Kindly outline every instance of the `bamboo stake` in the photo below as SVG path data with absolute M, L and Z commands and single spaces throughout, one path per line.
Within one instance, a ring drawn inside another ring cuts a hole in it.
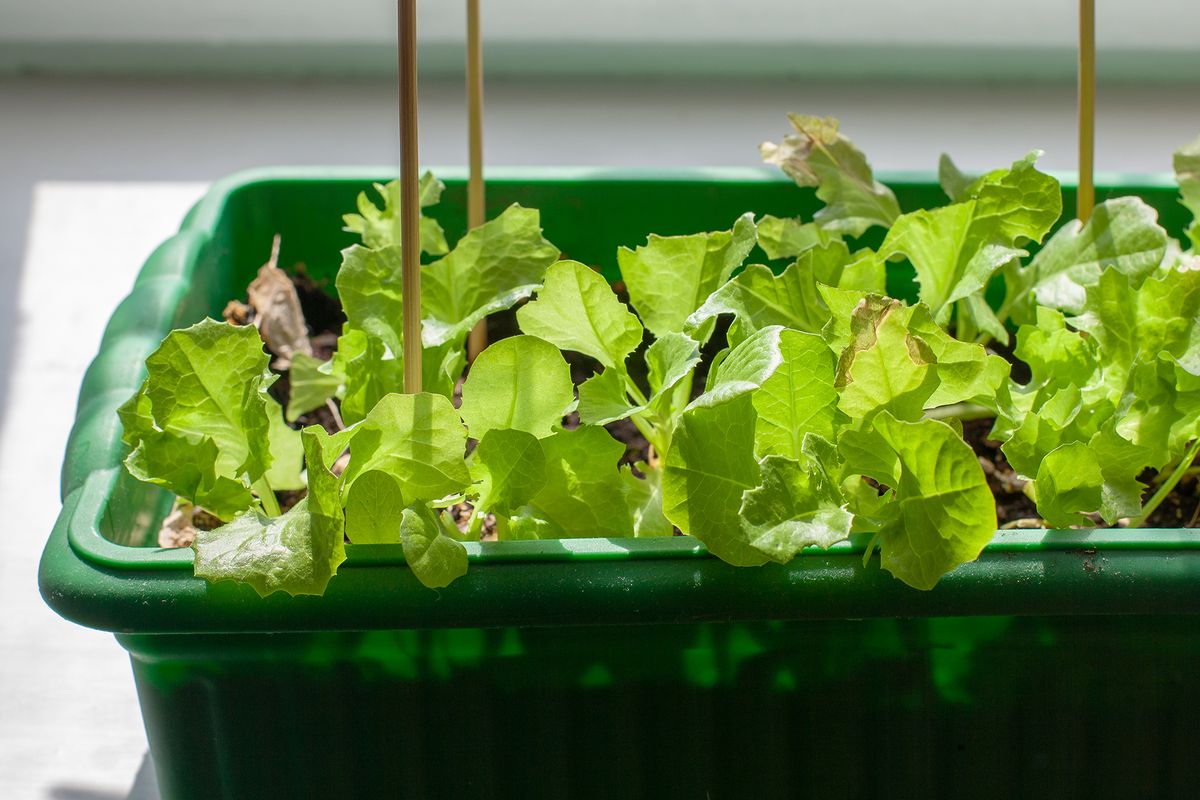
M 1092 214 L 1095 198 L 1093 175 L 1094 156 L 1095 93 L 1096 85 L 1095 62 L 1095 0 L 1080 0 L 1079 9 L 1078 92 L 1078 141 L 1079 166 L 1076 215 L 1081 222 L 1087 222 Z
M 399 216 L 402 261 L 404 390 L 409 394 L 422 391 L 422 352 L 421 329 L 418 148 L 416 57 L 416 0 L 397 0 L 400 157 L 400 203 Z
M 485 197 L 483 173 L 483 121 L 483 86 L 482 47 L 479 15 L 479 0 L 467 0 L 467 73 L 469 160 L 468 207 L 468 227 L 474 229 L 485 222 Z M 485 319 L 480 321 L 470 333 L 468 343 L 468 360 L 472 362 L 488 344 L 487 323 Z

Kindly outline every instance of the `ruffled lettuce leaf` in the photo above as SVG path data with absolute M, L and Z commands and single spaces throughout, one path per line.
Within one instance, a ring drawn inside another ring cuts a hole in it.
M 359 234 L 363 245 L 373 249 L 400 244 L 398 218 L 400 202 L 399 181 L 392 181 L 385 185 L 377 183 L 372 186 L 383 202 L 382 208 L 376 205 L 366 191 L 359 193 L 357 201 L 358 213 L 343 215 L 345 230 Z M 419 221 L 420 247 L 423 252 L 433 255 L 440 255 L 450 251 L 442 228 L 436 220 L 422 215 Z M 438 204 L 445 185 L 427 171 L 419 181 L 419 204 L 423 208 Z
M 618 250 L 618 264 L 632 304 L 646 328 L 657 337 L 683 330 L 687 318 L 741 266 L 756 242 L 756 228 L 751 214 L 746 214 L 736 220 L 731 230 L 670 237 L 650 236 L 645 244 L 632 250 L 623 247 Z
M 125 443 L 133 449 L 124 463 L 135 477 L 161 486 L 226 520 L 254 505 L 253 489 L 269 510 L 275 506 L 273 488 L 264 477 L 273 467 L 276 454 L 282 459 L 271 476 L 292 488 L 298 434 L 282 424 L 282 408 L 266 391 L 276 378 L 268 369 L 269 360 L 256 329 L 251 326 L 234 326 L 208 319 L 189 328 L 171 332 L 147 361 L 147 377 L 136 395 L 120 408 Z
M 777 166 L 801 187 L 817 187 L 817 196 L 827 205 L 813 217 L 820 227 L 857 237 L 872 226 L 890 227 L 900 214 L 899 206 L 892 191 L 876 181 L 865 157 L 840 131 L 837 119 L 788 114 L 788 119 L 794 131 L 777 144 L 766 142 L 759 147 L 764 162 Z
M 1181 203 L 1193 214 L 1193 222 L 1186 231 L 1193 253 L 1200 249 L 1200 136 L 1197 139 L 1174 152 L 1173 162 L 1174 168 L 1181 192 Z
M 920 288 L 919 299 L 929 306 L 937 323 L 947 327 L 956 303 L 964 301 L 958 308 L 959 339 L 969 340 L 981 329 L 996 335 L 1005 331 L 980 296 L 1001 267 L 1028 253 L 1021 247 L 1027 241 L 1040 242 L 1061 214 L 1061 193 L 1057 181 L 1034 168 L 1038 153 L 1032 153 L 1008 169 L 989 172 L 962 189 L 959 202 L 933 210 L 918 210 L 896 219 L 879 251 L 886 259 L 903 254 L 913 265 Z
M 303 431 L 302 436 L 309 481 L 308 495 L 281 516 L 271 517 L 253 509 L 218 529 L 199 532 L 193 544 L 195 575 L 211 581 L 232 580 L 249 585 L 262 597 L 281 590 L 292 595 L 321 595 L 345 558 L 342 509 L 338 497 L 338 480 L 325 466 L 326 448 L 331 446 L 330 438 L 320 428 L 310 427 Z
M 928 419 L 912 422 L 897 419 L 885 410 L 874 417 L 869 428 L 845 431 L 839 442 L 839 450 L 846 459 L 845 473 L 867 476 L 888 491 L 888 500 L 869 514 L 878 531 L 874 543 L 879 546 L 882 567 L 913 588 L 931 590 L 942 576 L 960 564 L 976 559 L 997 528 L 995 503 L 976 455 L 954 428 L 944 422 Z
M 1006 271 L 1006 296 L 1000 312 L 1019 323 L 1033 322 L 1036 304 L 1072 313 L 1080 313 L 1085 306 L 1087 287 L 1095 286 L 1104 270 L 1112 269 L 1127 275 L 1135 289 L 1160 266 L 1165 256 L 1168 238 L 1166 233 L 1157 223 L 1157 212 L 1138 197 L 1124 197 L 1109 200 L 1097 205 L 1090 220 L 1085 225 L 1076 220 L 1070 221 L 1052 237 L 1027 266 Z

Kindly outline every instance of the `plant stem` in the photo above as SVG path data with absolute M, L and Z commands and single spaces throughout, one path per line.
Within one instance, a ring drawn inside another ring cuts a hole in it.
M 253 490 L 257 493 L 259 501 L 262 506 L 264 511 L 268 516 L 275 517 L 280 516 L 282 512 L 274 492 L 264 476 L 254 483 Z
M 1192 444 L 1170 476 L 1158 489 L 1151 498 L 1144 506 L 1141 514 L 1130 522 L 1130 527 L 1141 527 L 1162 502 L 1176 486 L 1190 467 L 1193 462 L 1200 453 L 1200 437 L 1192 443 Z
M 956 304 L 956 337 L 959 341 L 966 342 L 971 342 L 975 340 L 977 332 L 968 312 L 965 301 L 958 301 Z
M 953 418 L 963 421 L 989 419 L 996 416 L 994 411 L 983 406 L 970 403 L 958 403 L 927 410 L 925 414 L 927 418 L 942 420 Z

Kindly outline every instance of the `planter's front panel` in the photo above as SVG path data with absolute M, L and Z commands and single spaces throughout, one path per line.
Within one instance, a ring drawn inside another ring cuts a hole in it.
M 948 619 L 520 629 L 515 628 L 211 637 L 126 636 L 164 796 L 178 798 L 315 797 L 793 797 L 819 786 L 822 797 L 1186 796 L 1200 777 L 1200 763 L 1191 755 L 1200 684 L 1191 679 L 1200 658 L 1200 630 L 1189 617 L 979 617 Z

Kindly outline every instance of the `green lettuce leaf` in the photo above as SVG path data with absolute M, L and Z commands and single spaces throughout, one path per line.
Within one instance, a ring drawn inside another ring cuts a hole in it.
M 477 323 L 488 315 L 509 308 L 520 300 L 528 297 L 540 287 L 548 268 L 558 260 L 559 250 L 542 236 L 540 212 L 513 204 L 498 217 L 468 232 L 446 257 L 422 268 L 422 338 L 427 348 L 461 341 Z
M 297 352 L 293 354 L 288 374 L 289 382 L 289 393 L 286 418 L 290 423 L 301 416 L 318 408 L 344 391 L 344 376 L 336 373 L 333 360 L 323 362 L 309 355 Z
M 965 189 L 965 200 L 942 208 L 912 212 L 896 219 L 879 252 L 887 259 L 899 254 L 906 256 L 916 270 L 920 300 L 929 306 L 937 323 L 948 325 L 955 302 L 981 294 L 997 271 L 1014 259 L 1028 254 L 1018 246 L 1026 241 L 1040 242 L 1061 213 L 1061 197 L 1057 181 L 1033 167 L 1036 153 L 1014 163 L 1009 170 L 997 170 L 978 179 Z M 979 304 L 959 310 L 961 314 L 980 313 L 987 305 Z M 985 327 L 996 330 L 999 322 L 988 319 L 983 322 Z
M 1173 162 L 1174 168 L 1181 192 L 1181 203 L 1193 214 L 1193 221 L 1186 232 L 1194 252 L 1200 247 L 1200 136 L 1197 139 L 1174 152 Z
M 546 483 L 546 457 L 537 437 L 520 430 L 494 429 L 484 434 L 474 452 L 474 471 L 481 479 L 476 507 L 507 516 L 514 516 L 521 507 L 530 503 Z
M 811 333 L 820 332 L 828 322 L 830 313 L 819 295 L 811 264 L 797 261 L 776 276 L 766 265 L 751 265 L 711 294 L 700 307 L 686 319 L 686 330 L 695 335 L 711 326 L 710 320 L 721 314 L 733 314 L 737 320 L 739 334 L 746 336 L 773 324 Z
M 833 440 L 838 409 L 838 394 L 835 388 L 835 362 L 832 351 L 820 337 L 791 330 L 784 330 L 780 332 L 779 346 L 783 361 L 753 394 L 753 404 L 757 414 L 755 437 L 755 453 L 760 456 L 774 455 L 785 456 L 797 462 L 803 460 L 802 446 L 806 435 L 812 434 Z
M 399 522 L 399 533 L 406 562 L 420 582 L 428 588 L 442 588 L 467 573 L 468 563 L 465 547 L 451 534 L 458 532 L 449 530 L 452 526 L 440 511 L 433 509 L 428 503 L 417 502 L 404 509 Z
M 359 234 L 364 245 L 369 248 L 378 248 L 399 244 L 399 229 L 397 219 L 399 204 L 399 181 L 392 181 L 385 185 L 376 183 L 373 188 L 383 201 L 383 208 L 377 207 L 366 192 L 359 193 L 357 202 L 358 214 L 343 215 L 345 230 Z M 442 228 L 435 220 L 422 216 L 419 222 L 421 250 L 432 255 L 439 255 L 448 252 L 449 248 Z M 419 190 L 419 203 L 422 208 L 437 204 L 445 185 L 427 171 L 420 179 Z
M 953 427 L 931 418 L 915 422 L 900 421 L 885 410 L 874 417 L 869 429 L 844 431 L 839 442 L 839 450 L 846 456 L 846 474 L 864 474 L 895 494 L 876 511 L 877 537 L 882 567 L 913 588 L 931 590 L 943 575 L 962 563 L 976 559 L 997 528 L 995 502 L 975 454 Z
M 545 460 L 545 481 L 540 489 L 512 520 L 512 538 L 627 537 L 634 531 L 634 515 L 631 506 L 630 487 L 617 465 L 626 448 L 600 427 L 584 426 L 576 429 L 560 431 L 539 441 Z
M 735 566 L 753 566 L 765 563 L 770 557 L 752 545 L 742 528 L 741 510 L 744 492 L 757 487 L 761 480 L 760 469 L 754 455 L 756 413 L 750 393 L 743 392 L 714 403 L 693 402 L 681 415 L 664 462 L 662 477 L 663 510 L 666 518 L 682 531 L 701 540 L 714 555 Z
M 761 485 L 743 492 L 740 514 L 743 530 L 750 545 L 774 561 L 785 564 L 806 547 L 813 546 L 824 548 L 847 538 L 851 530 L 853 519 L 836 485 L 817 461 L 805 453 L 797 460 L 777 455 L 769 455 L 760 461 Z
M 842 241 L 840 235 L 815 223 L 804 223 L 798 218 L 782 218 L 771 215 L 764 215 L 757 223 L 758 244 L 770 259 L 795 258 L 807 250 L 817 247 L 825 247 Z
M 555 346 L 539 338 L 524 335 L 498 340 L 479 354 L 463 386 L 460 413 L 472 437 L 479 439 L 492 430 L 519 430 L 541 437 L 548 436 L 561 425 L 563 416 L 573 407 L 574 395 L 569 366 Z
M 756 231 L 752 215 L 748 213 L 737 219 L 731 230 L 670 237 L 650 236 L 645 244 L 633 250 L 623 247 L 618 250 L 618 262 L 631 302 L 646 328 L 657 337 L 683 330 L 689 316 L 740 267 L 756 242 Z
M 1000 313 L 1022 323 L 1034 321 L 1034 303 L 1078 314 L 1084 309 L 1087 288 L 1096 284 L 1104 271 L 1110 269 L 1126 274 L 1136 289 L 1164 260 L 1168 236 L 1157 223 L 1157 212 L 1137 197 L 1124 197 L 1110 200 L 1097 205 L 1089 222 L 1081 226 L 1078 220 L 1070 221 L 1052 237 L 1026 267 L 1006 272 L 1007 294 Z
M 282 416 L 282 409 L 266 391 L 276 378 L 268 369 L 269 360 L 256 329 L 251 326 L 234 326 L 208 319 L 189 328 L 171 332 L 147 361 L 147 377 L 139 390 L 119 411 L 124 430 L 124 441 L 133 449 L 124 463 L 137 479 L 157 484 L 226 520 L 253 506 L 252 490 L 270 495 L 272 489 L 259 483 L 272 465 L 271 429 L 273 416 Z M 287 456 L 291 434 L 276 432 L 276 450 Z M 263 501 L 274 506 L 274 494 Z
M 892 191 L 875 180 L 871 169 L 862 153 L 841 133 L 836 119 L 789 114 L 788 118 L 795 132 L 786 136 L 780 144 L 765 143 L 759 148 L 764 161 L 779 167 L 801 187 L 817 187 L 817 195 L 827 206 L 816 214 L 815 221 L 826 229 L 858 237 L 871 226 L 889 227 L 901 213 Z
M 309 491 L 307 496 L 281 516 L 272 518 L 253 510 L 216 530 L 199 532 L 193 544 L 195 575 L 211 581 L 232 580 L 250 585 L 262 597 L 281 590 L 293 595 L 321 595 L 345 558 L 342 511 L 338 497 L 338 480 L 325 466 L 327 451 L 340 451 L 340 446 L 322 430 L 314 426 L 302 431 L 302 442 L 308 467 Z
M 545 282 L 536 299 L 519 309 L 517 316 L 521 332 L 546 340 L 564 350 L 575 351 L 596 359 L 604 366 L 624 369 L 624 360 L 641 343 L 643 332 L 637 317 L 618 299 L 602 276 L 579 262 L 561 261 L 547 271 Z
M 948 154 L 943 153 L 939 158 L 938 173 L 939 183 L 949 199 L 955 203 L 967 199 L 968 189 L 976 180 L 960 171 Z
M 399 483 L 389 472 L 373 468 L 358 475 L 345 497 L 345 517 L 346 535 L 353 544 L 394 544 L 400 542 L 400 522 L 402 513 L 407 505 Z
M 935 355 L 924 340 L 910 332 L 908 326 L 911 310 L 898 301 L 871 296 L 854 309 L 851 324 L 851 339 L 838 361 L 836 383 L 839 390 L 838 406 L 850 419 L 867 423 L 874 414 L 887 410 L 900 419 L 917 420 L 938 387 Z
M 407 505 L 417 501 L 433 501 L 463 491 L 472 481 L 464 459 L 467 435 L 458 414 L 449 400 L 441 395 L 421 394 L 393 394 L 383 397 L 355 429 L 349 443 L 351 457 L 343 476 L 343 493 L 353 493 L 355 483 L 360 476 L 373 470 L 383 471 L 396 480 Z
M 584 425 L 605 425 L 643 412 L 649 407 L 645 404 L 635 405 L 629 399 L 625 374 L 617 368 L 606 368 L 601 372 L 594 375 L 578 386 L 578 409 L 580 420 Z
M 669 333 L 655 340 L 646 351 L 646 359 L 650 392 L 648 407 L 661 418 L 668 419 L 685 406 L 690 398 L 693 372 L 701 359 L 699 347 L 695 340 L 683 333 Z

